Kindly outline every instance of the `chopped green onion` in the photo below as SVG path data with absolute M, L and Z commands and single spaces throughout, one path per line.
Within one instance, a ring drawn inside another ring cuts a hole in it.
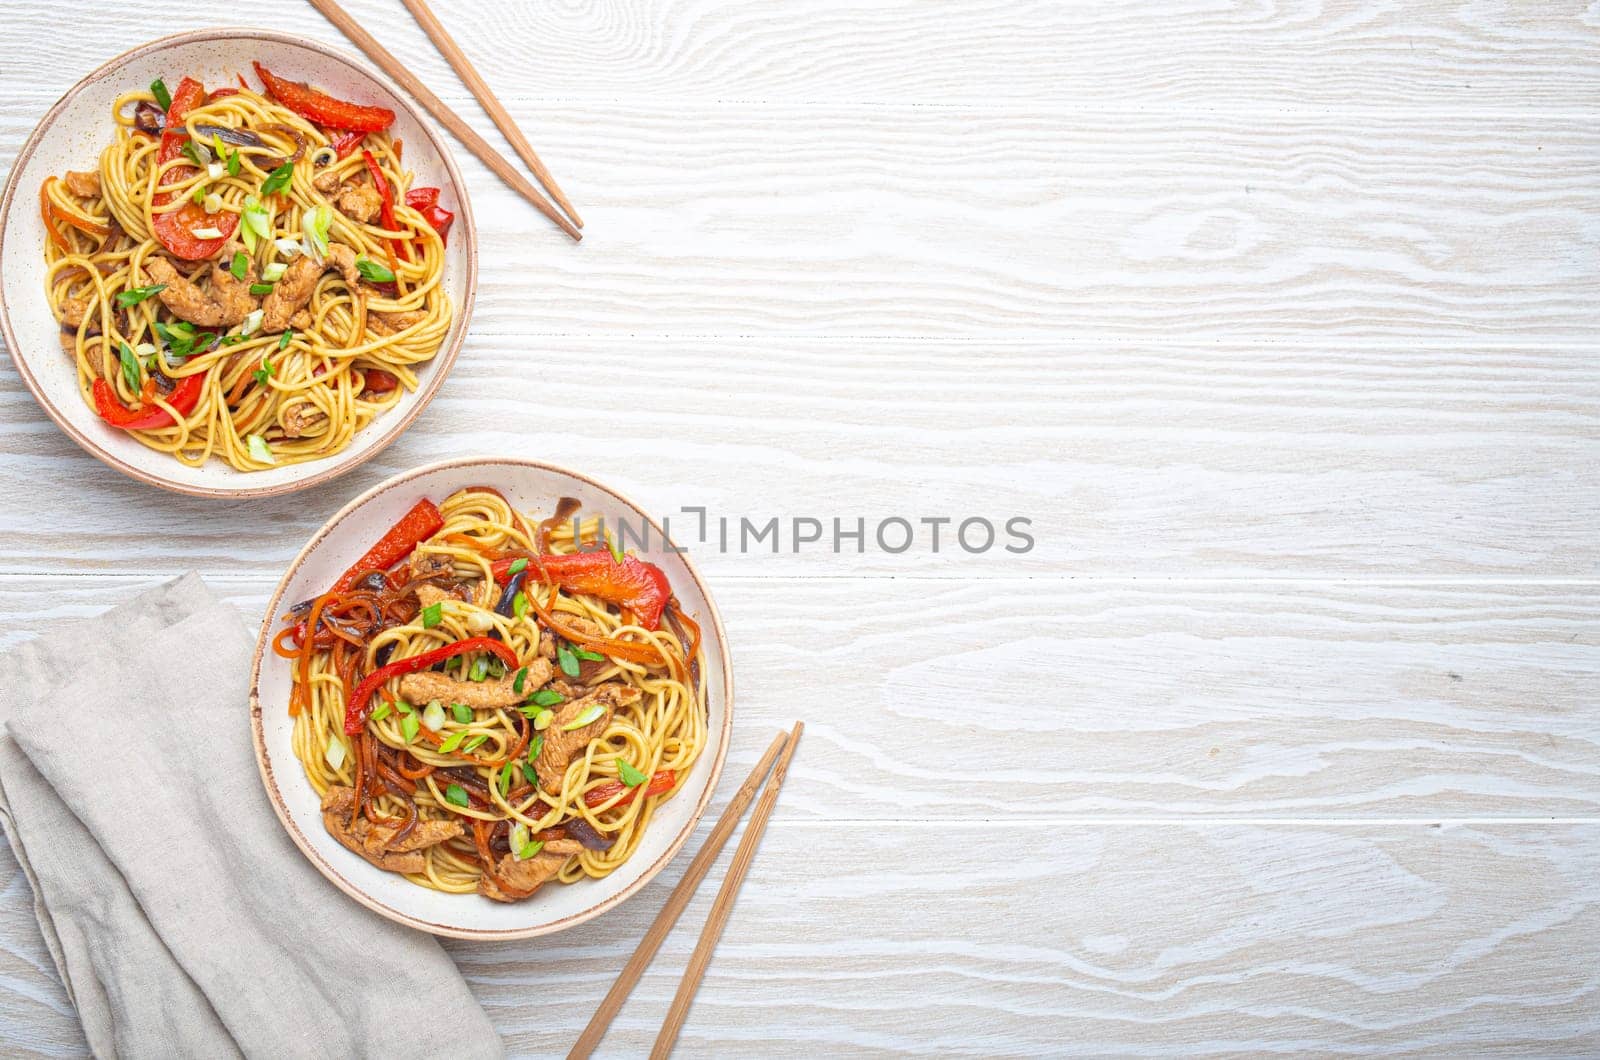
M 529 607 L 528 600 L 525 593 L 519 590 L 515 595 L 513 599 L 513 611 L 515 619 L 521 619 L 527 614 Z
M 499 776 L 499 789 L 502 795 L 506 794 L 509 790 L 517 771 L 515 762 L 508 762 L 503 766 Z
M 544 842 L 540 841 L 534 840 L 521 847 L 516 860 L 524 861 L 530 859 L 538 854 L 544 846 Z
M 196 239 L 203 240 L 213 240 L 223 238 L 223 234 L 220 229 L 214 226 L 205 226 L 193 229 L 190 234 Z
M 264 316 L 264 309 L 255 309 L 247 315 L 241 325 L 239 334 L 241 338 L 250 336 L 261 326 Z
M 121 372 L 129 390 L 137 395 L 141 390 L 140 365 L 132 348 L 125 342 L 119 342 L 119 352 Z
M 363 257 L 357 259 L 356 266 L 363 279 L 375 283 L 382 283 L 393 282 L 396 278 L 394 272 L 385 266 Z
M 466 730 L 459 730 L 447 736 L 440 745 L 438 749 L 440 753 L 448 753 L 454 751 L 462 742 L 466 735 Z
M 512 828 L 509 835 L 509 843 L 512 850 L 519 850 L 526 845 L 530 838 L 527 826 L 521 822 L 517 822 Z
M 163 80 L 158 78 L 150 84 L 149 88 L 156 102 L 164 112 L 171 108 L 171 99 L 170 92 Z
M 418 720 L 414 714 L 408 712 L 401 720 L 401 728 L 404 741 L 409 744 L 416 738 L 420 727 Z
M 277 194 L 287 187 L 292 177 L 294 166 L 293 162 L 285 162 L 272 171 L 262 186 L 261 192 L 263 196 Z
M 413 706 L 404 700 L 395 700 L 396 710 L 405 715 L 413 714 Z
M 480 656 L 474 662 L 468 675 L 468 679 L 473 682 L 481 682 L 486 679 L 488 671 L 488 656 Z
M 647 778 L 645 774 L 637 769 L 625 760 L 618 759 L 619 776 L 623 784 L 628 787 L 636 787 L 645 782 Z
M 516 673 L 513 682 L 513 689 L 519 696 L 523 691 L 528 670 L 528 667 L 522 667 Z
M 541 753 L 544 745 L 544 737 L 541 735 L 535 735 L 530 743 L 529 751 L 527 757 L 530 763 L 535 762 Z
M 213 214 L 220 212 L 222 208 L 222 200 L 220 195 L 214 192 L 208 192 L 204 197 L 201 203 L 206 213 Z
M 563 731 L 570 732 L 581 729 L 601 718 L 606 709 L 599 703 L 595 703 L 586 709 L 577 717 L 563 726 Z
M 260 463 L 275 464 L 276 460 L 266 440 L 260 434 L 249 434 L 246 439 L 249 453 L 252 459 Z
M 424 629 L 433 628 L 440 623 L 442 616 L 442 602 L 436 602 L 422 609 L 421 616 Z
M 331 769 L 338 770 L 346 759 L 346 747 L 342 740 L 335 738 L 330 740 L 325 750 L 324 758 Z
M 574 654 L 578 659 L 588 661 L 601 662 L 605 661 L 606 657 L 599 653 L 589 650 L 578 648 L 574 650 Z
M 446 788 L 445 797 L 448 802 L 461 807 L 469 807 L 470 801 L 464 788 L 457 784 L 451 784 Z
M 278 349 L 281 351 L 287 348 L 293 337 L 294 333 L 292 329 L 286 329 L 279 338 Z
M 271 262 L 264 267 L 262 271 L 262 279 L 267 282 L 272 283 L 278 282 L 283 276 L 287 270 L 287 264 L 283 262 Z
M 240 231 L 247 250 L 253 253 L 260 241 L 271 238 L 270 212 L 255 195 L 250 195 L 245 198 L 241 215 Z
M 546 730 L 553 721 L 554 717 L 554 712 L 546 708 L 539 710 L 532 719 L 535 730 L 540 731 Z
M 203 205 L 207 194 L 206 186 L 202 185 L 197 185 L 190 195 L 191 202 L 198 205 Z
M 219 162 L 211 162 L 207 168 L 207 175 L 210 180 L 216 180 L 221 178 L 225 171 L 225 166 Z
M 274 290 L 274 284 L 267 282 L 258 282 L 250 285 L 248 289 L 250 294 L 258 296 L 269 294 Z
M 460 702 L 451 704 L 451 711 L 453 716 L 457 722 L 464 725 L 470 724 L 473 718 L 473 710 L 467 705 Z
M 542 707 L 550 707 L 564 702 L 566 697 L 562 694 L 552 689 L 544 689 L 535 693 L 531 700 L 535 704 Z
M 570 646 L 563 644 L 558 649 L 558 659 L 560 667 L 563 673 L 570 677 L 579 677 L 581 668 L 578 659 Z
M 421 715 L 421 723 L 431 731 L 437 732 L 445 722 L 445 712 L 442 703 L 438 700 L 431 700 Z
M 538 781 L 537 777 L 537 773 L 530 761 L 521 764 L 522 773 L 530 784 L 537 785 Z
M 125 308 L 133 306 L 166 289 L 167 284 L 158 284 L 134 288 L 119 292 L 116 296 L 116 301 L 119 306 Z
M 389 702 L 383 700 L 379 705 L 370 715 L 370 720 L 379 721 L 389 716 L 391 712 L 391 706 Z
M 186 139 L 180 149 L 181 153 L 197 167 L 203 168 L 209 163 L 209 151 L 202 145 L 197 144 L 193 139 Z M 203 158 L 201 152 L 207 152 Z
M 464 751 L 469 752 L 476 750 L 479 747 L 488 739 L 488 735 L 480 733 L 467 741 L 463 748 Z
M 508 569 L 508 577 L 513 577 L 528 568 L 528 560 L 524 556 L 515 560 Z
M 619 565 L 623 564 L 624 560 L 624 555 L 619 535 L 613 536 L 608 536 L 608 545 L 615 562 Z
M 240 153 L 236 150 L 228 153 L 226 164 L 226 170 L 230 176 L 237 176 L 241 168 Z
M 328 251 L 328 234 L 332 221 L 332 208 L 325 204 L 318 204 L 304 210 L 302 214 L 302 241 L 306 251 L 320 261 L 325 257 Z
M 233 258 L 229 270 L 235 279 L 243 280 L 247 273 L 249 259 L 244 251 L 237 251 Z
M 252 373 L 254 378 L 258 384 L 266 385 L 268 381 L 275 373 L 275 368 L 264 354 L 259 368 Z

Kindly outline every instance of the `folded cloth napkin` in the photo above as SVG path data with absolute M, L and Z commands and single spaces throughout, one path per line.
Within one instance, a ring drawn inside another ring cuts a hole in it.
M 433 938 L 390 923 L 361 907 L 323 879 L 287 837 L 262 790 L 247 724 L 247 691 L 253 644 L 238 615 L 192 574 L 143 594 L 99 616 L 49 633 L 0 659 L 0 820 L 33 887 L 40 926 L 96 1055 L 104 1057 L 502 1056 L 501 1043 L 453 964 Z

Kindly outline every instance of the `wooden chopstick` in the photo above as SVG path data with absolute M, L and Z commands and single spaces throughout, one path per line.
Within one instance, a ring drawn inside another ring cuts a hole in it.
M 490 145 L 365 30 L 333 0 L 308 1 L 387 74 L 415 97 L 433 116 L 459 139 L 492 171 L 574 239 L 582 240 L 582 232 Z
M 583 221 L 507 111 L 469 60 L 423 0 L 401 0 L 468 88 L 484 110 L 544 188 L 578 228 L 583 227 Z
M 652 1060 L 666 1060 L 674 1046 L 691 1004 L 730 914 L 738 892 L 748 871 L 777 798 L 804 727 L 798 720 L 757 804 L 734 856 L 650 1055 Z
M 775 758 L 790 740 L 789 734 L 780 732 L 735 794 L 675 888 L 568 1055 L 568 1060 L 580 1060 L 591 1055 L 629 994 L 663 943 L 734 830 L 748 805 L 755 796 Z

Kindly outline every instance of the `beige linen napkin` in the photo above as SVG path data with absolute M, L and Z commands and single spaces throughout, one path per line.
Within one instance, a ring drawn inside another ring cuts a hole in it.
M 53 631 L 0 659 L 0 820 L 32 885 L 41 928 L 95 1053 L 104 1057 L 501 1056 L 502 1045 L 453 964 L 432 937 L 383 921 L 327 883 L 289 840 L 262 791 L 247 724 L 247 690 L 253 643 L 238 615 L 192 574 L 151 590 L 99 616 Z

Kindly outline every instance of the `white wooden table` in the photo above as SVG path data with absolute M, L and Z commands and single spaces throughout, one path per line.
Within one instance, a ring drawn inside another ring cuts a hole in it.
M 255 621 L 287 558 L 339 503 L 391 473 L 446 454 L 516 452 L 581 467 L 668 513 L 689 504 L 736 517 L 1031 516 L 1032 552 L 697 554 L 726 612 L 740 688 L 728 777 L 741 776 L 779 725 L 808 720 L 802 755 L 682 1038 L 684 1055 L 1211 1053 L 1277 1050 L 1592 1054 L 1600 1050 L 1600 350 L 1600 16 L 1576 3 L 770 3 L 637 1 L 436 6 L 585 213 L 590 237 L 575 248 L 462 151 L 487 254 L 469 343 L 443 393 L 403 440 L 345 480 L 283 501 L 224 505 L 170 496 L 127 481 L 83 455 L 39 413 L 8 364 L 0 372 L 0 647 L 194 566 Z M 621 911 L 550 940 L 450 949 L 516 1053 L 564 1051 L 682 870 L 683 860 Z M 11 1 L 0 82 L 2 165 L 55 97 L 95 63 L 159 33 L 220 23 L 224 4 L 76 1 L 71 8 Z M 84 1044 L 33 923 L 27 884 L 7 853 L 0 867 L 0 1053 L 74 1055 Z M 699 897 L 605 1042 L 616 1056 L 648 1048 L 710 895 Z M 463 114 L 480 119 L 471 100 L 394 0 L 351 0 L 349 7 Z M 238 17 L 346 46 L 320 16 L 293 1 L 238 8 Z

